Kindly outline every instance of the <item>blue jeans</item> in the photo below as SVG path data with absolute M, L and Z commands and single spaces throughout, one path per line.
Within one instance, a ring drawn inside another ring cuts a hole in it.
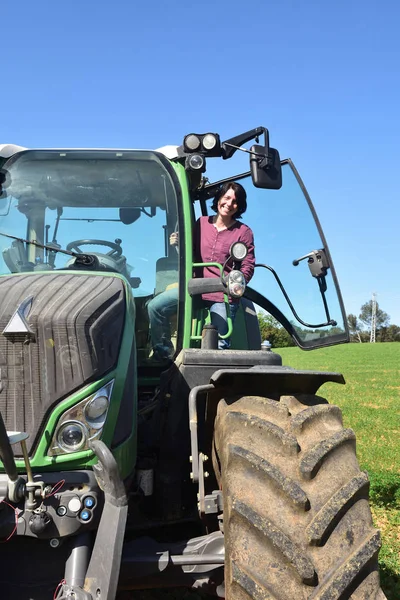
M 227 313 L 227 306 L 225 302 L 215 302 L 207 301 L 206 304 L 210 313 L 211 323 L 217 328 L 219 335 L 224 335 L 228 332 Z M 232 323 L 234 322 L 240 303 L 230 303 L 229 306 Z M 222 350 L 230 348 L 230 338 L 218 339 L 218 348 Z
M 174 348 L 171 339 L 171 334 L 170 317 L 177 313 L 178 301 L 178 287 L 163 291 L 148 302 L 147 306 L 151 331 L 150 331 L 152 347 L 155 355 L 160 358 L 170 358 L 174 353 Z
M 174 349 L 171 339 L 170 317 L 177 313 L 178 301 L 178 288 L 173 288 L 159 294 L 149 301 L 147 307 L 149 316 L 150 326 L 151 344 L 155 355 L 160 358 L 166 358 L 171 357 L 174 353 Z M 210 313 L 211 323 L 217 328 L 219 335 L 225 335 L 228 331 L 226 302 L 214 302 L 206 301 L 205 304 Z M 234 304 L 230 303 L 229 305 L 231 321 L 234 322 L 239 305 L 239 303 Z M 230 338 L 218 340 L 218 348 L 222 350 L 230 348 Z

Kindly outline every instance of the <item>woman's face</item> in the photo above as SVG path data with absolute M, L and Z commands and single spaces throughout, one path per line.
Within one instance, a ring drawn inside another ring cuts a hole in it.
M 218 201 L 218 215 L 225 217 L 233 217 L 235 213 L 236 213 L 238 209 L 238 205 L 235 194 L 234 190 L 230 188 Z

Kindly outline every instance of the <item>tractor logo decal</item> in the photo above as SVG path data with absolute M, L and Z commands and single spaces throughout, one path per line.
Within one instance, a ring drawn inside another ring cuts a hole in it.
M 19 340 L 23 337 L 29 340 L 34 338 L 34 333 L 27 322 L 27 318 L 31 309 L 33 301 L 33 296 L 30 296 L 21 302 L 3 331 L 2 334 L 8 338 L 11 338 L 11 341 Z

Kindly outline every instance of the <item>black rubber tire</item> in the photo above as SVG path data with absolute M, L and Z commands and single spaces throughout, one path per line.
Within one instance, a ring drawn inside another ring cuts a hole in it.
M 237 600 L 252 598 L 256 600 L 379 600 L 386 599 L 380 587 L 377 559 L 381 542 L 379 533 L 373 526 L 368 499 L 369 482 L 367 474 L 360 471 L 355 450 L 355 435 L 351 429 L 343 429 L 341 411 L 337 406 L 329 405 L 323 398 L 307 395 L 281 397 L 280 402 L 259 396 L 250 396 L 221 400 L 218 407 L 214 436 L 214 468 L 224 495 L 225 573 L 226 599 Z

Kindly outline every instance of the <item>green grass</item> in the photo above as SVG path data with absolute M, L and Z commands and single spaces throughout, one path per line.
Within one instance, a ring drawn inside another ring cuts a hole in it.
M 365 343 L 338 346 L 307 352 L 302 351 L 297 348 L 275 349 L 282 357 L 284 365 L 296 368 L 340 372 L 345 376 L 346 386 L 330 383 L 321 387 L 317 394 L 325 397 L 330 403 L 337 404 L 343 410 L 344 426 L 353 428 L 357 437 L 357 453 L 361 468 L 368 471 L 371 482 L 371 505 L 375 523 L 381 530 L 383 543 L 380 555 L 381 583 L 388 600 L 398 600 L 400 596 L 400 343 Z

